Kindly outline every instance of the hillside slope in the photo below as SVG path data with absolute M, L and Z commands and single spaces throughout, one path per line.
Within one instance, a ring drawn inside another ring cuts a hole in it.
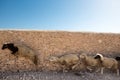
M 100 33 L 92 33 L 74 32 L 54 31 L 13 31 L 9 30 L 7 31 L 0 31 L 0 37 L 1 35 L 0 42 L 0 47 L 2 47 L 2 44 L 6 42 L 24 43 L 25 44 L 28 46 L 29 46 L 35 50 L 39 58 L 39 69 L 43 69 L 43 67 L 48 70 L 51 69 L 50 65 L 47 65 L 47 63 L 45 61 L 46 58 L 51 55 L 57 55 L 69 53 L 77 53 L 84 52 L 92 54 L 100 53 L 107 54 L 120 55 L 120 34 L 114 34 L 108 33 L 110 34 Z M 8 50 L 6 50 L 4 51 L 0 49 L 0 58 L 1 62 L 0 67 L 1 72 L 3 70 L 15 70 L 20 69 L 25 70 L 32 69 L 33 71 L 34 66 L 32 62 L 28 60 L 23 59 L 25 58 L 19 58 L 15 63 L 15 58 L 13 55 L 12 56 Z M 46 65 L 48 66 L 50 67 L 46 67 Z

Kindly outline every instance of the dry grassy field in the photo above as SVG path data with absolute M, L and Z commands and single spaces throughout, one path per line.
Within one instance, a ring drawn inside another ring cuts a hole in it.
M 92 54 L 101 53 L 107 56 L 114 57 L 117 55 L 120 55 L 120 34 L 104 33 L 93 33 L 75 32 L 56 31 L 17 31 L 7 30 L 5 31 L 0 31 L 0 46 L 1 48 L 3 44 L 7 42 L 11 42 L 15 43 L 24 44 L 31 47 L 37 54 L 39 58 L 39 70 L 47 71 L 52 70 L 57 70 L 59 66 L 57 68 L 53 68 L 50 64 L 50 63 L 45 60 L 51 55 L 57 55 L 73 53 L 79 53 L 84 52 L 88 54 Z M 9 50 L 4 50 L 4 51 L 0 49 L 0 71 L 13 71 L 20 70 L 27 71 L 31 71 L 35 69 L 35 65 L 29 60 L 27 60 L 24 58 L 18 58 L 16 62 L 15 61 L 16 56 L 11 55 Z M 47 79 L 45 80 L 49 80 L 51 79 Z M 111 79 L 113 78 L 110 79 L 108 80 L 113 80 Z M 85 79 L 83 80 L 88 80 L 86 79 Z M 92 79 L 90 80 L 94 80 L 94 79 Z M 103 80 L 101 79 L 100 79 L 99 80 Z M 110 73 L 109 75 L 111 75 Z M 53 80 L 52 78 L 51 80 Z M 66 78 L 65 80 L 67 80 Z M 96 79 L 95 80 L 98 80 Z

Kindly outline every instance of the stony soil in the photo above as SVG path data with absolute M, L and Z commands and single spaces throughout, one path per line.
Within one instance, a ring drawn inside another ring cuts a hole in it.
M 0 49 L 0 72 L 0 80 L 34 80 L 32 79 L 39 80 L 120 80 L 120 77 L 115 75 L 115 73 L 106 73 L 103 75 L 102 75 L 98 73 L 81 73 L 81 75 L 79 76 L 74 75 L 74 72 L 67 73 L 63 73 L 59 72 L 58 73 L 52 72 L 50 71 L 55 71 L 59 70 L 59 65 L 54 65 L 46 61 L 49 56 L 53 55 L 57 55 L 73 53 L 81 53 L 83 52 L 90 55 L 93 55 L 97 53 L 101 53 L 106 56 L 113 57 L 120 55 L 120 34 L 104 33 L 92 33 L 74 32 L 54 31 L 16 31 L 8 30 L 6 31 L 0 31 L 0 47 L 2 47 L 2 43 L 3 44 L 7 42 L 12 42 L 26 45 L 30 47 L 35 51 L 39 58 L 38 70 L 37 72 L 33 72 L 35 71 L 35 65 L 29 60 L 22 57 L 22 58 L 15 59 L 17 58 L 15 56 L 11 55 L 9 50 L 4 50 L 4 51 Z M 21 72 L 16 72 L 19 70 Z
M 88 73 L 90 72 L 82 73 L 78 73 L 81 75 L 78 76 L 77 74 L 76 76 L 74 72 L 64 73 L 60 72 L 56 73 L 58 72 L 3 72 L 5 73 L 0 73 L 0 80 L 120 80 L 120 76 L 118 76 L 114 73 L 115 74 L 111 73 L 104 73 L 104 75 L 102 75 L 99 73 Z

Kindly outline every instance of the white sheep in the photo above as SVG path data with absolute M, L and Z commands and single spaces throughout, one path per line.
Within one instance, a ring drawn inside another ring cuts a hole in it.
M 88 56 L 87 54 L 83 53 L 80 55 L 80 59 L 81 61 L 86 67 L 89 71 L 92 71 L 92 69 L 99 68 L 100 64 L 100 61 L 96 59 L 95 60 L 93 56 Z
M 64 54 L 66 55 L 58 56 L 51 56 L 49 57 L 49 61 L 53 62 L 54 63 L 58 63 L 65 66 L 65 68 L 63 69 L 69 68 L 67 69 L 72 69 L 72 66 L 78 63 L 79 59 L 79 56 L 76 54 Z
M 118 76 L 119 74 L 118 64 L 117 60 L 116 60 L 113 58 L 103 57 L 103 55 L 98 53 L 97 55 L 96 53 L 95 59 L 100 60 L 102 68 L 101 66 L 101 74 L 103 74 L 103 71 L 106 67 L 108 69 L 112 69 L 116 70 Z

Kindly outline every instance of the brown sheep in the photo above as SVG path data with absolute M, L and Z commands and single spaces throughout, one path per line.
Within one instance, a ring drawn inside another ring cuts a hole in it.
M 72 67 L 73 70 L 78 71 L 86 71 L 87 67 L 85 63 L 80 60 L 79 62 Z
M 24 45 L 11 43 L 5 43 L 4 45 L 3 43 L 2 50 L 7 49 L 8 49 L 12 52 L 10 53 L 17 57 L 24 57 L 30 59 L 32 62 L 33 60 L 33 62 L 36 66 L 38 64 L 38 60 L 37 56 L 34 51 L 30 48 Z
M 84 67 L 90 71 L 94 70 L 93 69 L 93 68 L 97 68 L 101 65 L 98 64 L 100 63 L 99 60 L 95 59 L 93 58 L 95 57 L 89 56 L 85 55 L 87 54 L 82 53 L 80 56 L 80 61 L 75 67 L 79 64 L 81 65 L 79 66 L 83 65 L 86 66 Z
M 72 66 L 78 63 L 79 59 L 79 56 L 76 54 L 64 54 L 66 55 L 58 56 L 51 56 L 49 59 L 49 61 L 56 63 L 58 63 L 65 66 L 65 70 L 67 66 L 68 69 L 72 69 Z
M 108 69 L 112 69 L 116 70 L 118 76 L 119 74 L 118 64 L 117 60 L 116 60 L 113 58 L 103 57 L 103 55 L 98 53 L 97 55 L 96 53 L 95 59 L 97 59 L 101 61 L 101 66 L 102 66 L 101 70 L 101 74 L 103 74 L 103 71 L 106 67 Z

